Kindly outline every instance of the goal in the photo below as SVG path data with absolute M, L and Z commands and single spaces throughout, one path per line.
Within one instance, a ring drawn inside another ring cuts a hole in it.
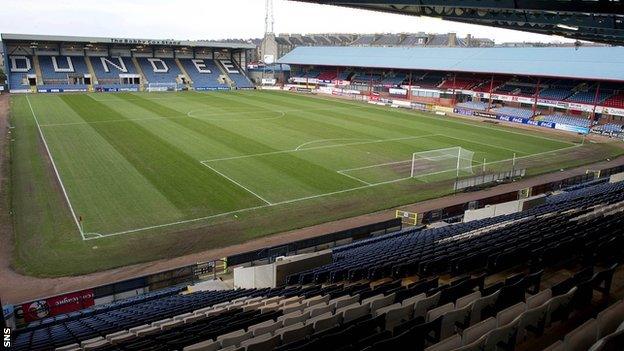
M 473 174 L 473 162 L 474 152 L 460 147 L 453 147 L 449 148 L 441 149 L 413 153 L 411 165 L 410 177 L 416 177 L 444 173 L 454 173 L 457 178 L 462 174 Z
M 157 92 L 172 91 L 176 91 L 180 90 L 179 85 L 180 84 L 174 83 L 148 83 L 147 88 L 146 88 L 148 92 Z

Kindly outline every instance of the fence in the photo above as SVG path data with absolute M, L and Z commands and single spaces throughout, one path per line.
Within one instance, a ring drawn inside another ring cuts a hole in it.
M 524 177 L 526 173 L 526 169 L 516 169 L 516 170 L 497 173 L 491 174 L 486 174 L 466 179 L 462 179 L 455 182 L 454 186 L 454 190 L 457 191 L 489 184 L 494 183 L 500 181 L 510 180 L 515 178 Z

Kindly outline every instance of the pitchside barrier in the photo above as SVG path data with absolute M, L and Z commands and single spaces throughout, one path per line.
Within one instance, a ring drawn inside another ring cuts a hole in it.
M 271 247 L 230 256 L 219 259 L 194 264 L 163 271 L 152 274 L 73 292 L 26 302 L 15 305 L 7 305 L 14 313 L 12 323 L 18 327 L 23 327 L 33 321 L 64 313 L 76 311 L 90 306 L 99 305 L 157 290 L 178 285 L 183 286 L 190 285 L 208 277 L 228 272 L 228 267 L 235 265 L 251 265 L 262 262 L 273 261 L 276 257 L 292 254 L 296 254 L 304 250 L 315 251 L 320 246 L 326 246 L 331 247 L 335 245 L 363 239 L 400 230 L 402 226 L 400 218 L 384 221 L 328 234 L 317 237 L 297 241 L 284 245 Z M 60 306 L 58 301 L 70 301 L 56 309 L 44 308 L 51 305 Z M 31 313 L 31 305 L 43 307 L 35 313 Z
M 524 177 L 526 174 L 526 169 L 516 169 L 512 171 L 481 175 L 473 177 L 466 179 L 457 180 L 454 184 L 454 190 L 458 191 L 470 188 L 473 188 L 495 183 L 501 181 L 505 181 Z

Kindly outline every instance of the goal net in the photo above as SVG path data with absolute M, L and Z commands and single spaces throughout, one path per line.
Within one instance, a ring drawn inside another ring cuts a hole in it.
M 473 162 L 474 152 L 460 147 L 453 147 L 451 148 L 440 149 L 421 152 L 413 153 L 412 158 L 410 176 L 415 177 L 446 173 L 452 174 L 457 177 L 463 174 L 473 174 Z
M 180 90 L 179 88 L 179 84 L 175 83 L 148 83 L 147 88 L 146 88 L 148 92 L 157 92 L 172 91 L 176 91 Z

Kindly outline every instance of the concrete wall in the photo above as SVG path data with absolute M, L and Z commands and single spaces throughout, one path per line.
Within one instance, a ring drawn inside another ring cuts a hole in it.
M 258 266 L 242 267 L 238 267 L 234 268 L 234 286 L 237 288 L 271 288 L 285 284 L 286 280 L 289 275 L 324 265 L 332 262 L 332 254 L 331 250 L 325 250 L 323 251 L 286 257 L 279 259 L 273 263 Z
M 244 288 L 248 289 L 255 288 L 271 288 L 276 286 L 274 276 L 275 264 L 267 264 L 267 265 L 244 267 L 238 267 L 234 268 L 234 286 L 237 288 Z
M 618 183 L 616 182 L 624 181 L 624 171 L 623 173 L 619 173 L 611 175 L 610 178 L 610 183 Z
M 480 209 L 470 210 L 465 211 L 464 216 L 464 222 L 468 222 L 502 215 L 515 213 L 535 207 L 544 203 L 545 198 L 542 194 L 534 197 L 492 205 L 490 205 Z
M 289 275 L 324 265 L 332 262 L 332 253 L 330 249 L 322 251 L 286 258 L 275 263 L 275 282 L 279 285 L 285 284 L 286 280 Z

